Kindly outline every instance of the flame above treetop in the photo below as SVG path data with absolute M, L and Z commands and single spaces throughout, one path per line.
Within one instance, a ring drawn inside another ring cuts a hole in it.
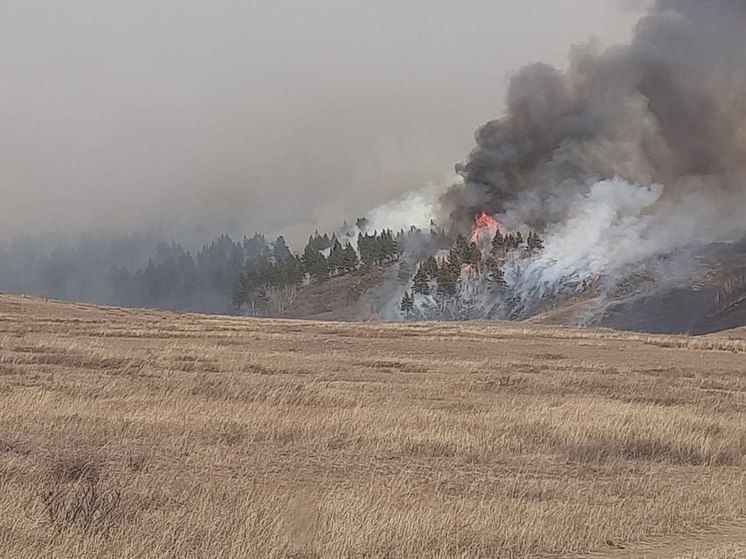
M 497 220 L 485 211 L 480 211 L 475 215 L 472 227 L 471 242 L 477 243 L 484 239 L 486 239 L 490 243 L 499 230 L 500 226 Z

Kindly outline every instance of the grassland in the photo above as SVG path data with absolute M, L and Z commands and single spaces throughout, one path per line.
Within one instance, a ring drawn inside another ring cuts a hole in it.
M 225 318 L 90 307 L 0 295 L 0 556 L 12 558 L 202 557 L 314 559 L 546 557 L 550 556 L 643 557 L 631 550 L 737 523 L 746 516 L 746 339 L 662 337 L 515 324 L 343 324 Z M 711 559 L 740 558 L 745 547 L 719 546 L 679 556 Z

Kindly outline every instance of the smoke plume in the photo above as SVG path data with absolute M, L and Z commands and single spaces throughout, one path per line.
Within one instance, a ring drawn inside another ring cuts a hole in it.
M 421 298 L 418 311 L 422 317 L 451 315 L 455 318 L 516 318 L 530 316 L 549 306 L 556 295 L 593 291 L 580 321 L 602 323 L 609 309 L 623 301 L 635 305 L 653 293 L 693 286 L 690 292 L 700 291 L 699 280 L 710 272 L 699 267 L 701 251 L 717 242 L 737 242 L 746 236 L 746 57 L 746 0 L 655 0 L 637 25 L 630 43 L 603 49 L 592 43 L 572 48 L 567 71 L 545 64 L 532 64 L 517 72 L 511 80 L 503 117 L 483 125 L 475 134 L 476 148 L 456 169 L 462 180 L 441 195 L 438 220 L 449 224 L 454 233 L 468 234 L 483 211 L 493 215 L 505 231 L 540 231 L 545 243 L 541 253 L 507 258 L 502 265 L 509 287 L 500 297 L 481 286 L 482 274 L 462 273 L 453 310 L 431 296 Z M 664 322 L 654 327 L 674 330 L 682 326 Z
M 529 65 L 514 76 L 507 96 L 507 109 L 504 117 L 486 124 L 476 132 L 476 147 L 467 160 L 456 168 L 464 181 L 450 189 L 441 201 L 442 211 L 457 229 L 466 230 L 475 212 L 485 209 L 504 218 L 508 224 L 519 224 L 557 234 L 571 231 L 586 207 L 593 216 L 613 214 L 623 221 L 633 216 L 655 215 L 656 225 L 640 233 L 639 245 L 657 242 L 662 250 L 703 235 L 714 240 L 743 232 L 746 185 L 746 14 L 746 3 L 742 0 L 657 0 L 639 23 L 630 44 L 600 50 L 592 44 L 574 48 L 567 72 L 542 64 Z M 643 191 L 632 196 L 646 198 L 651 191 L 662 190 L 656 200 L 631 210 L 625 194 L 637 184 Z M 598 208 L 600 192 L 604 192 L 607 209 Z

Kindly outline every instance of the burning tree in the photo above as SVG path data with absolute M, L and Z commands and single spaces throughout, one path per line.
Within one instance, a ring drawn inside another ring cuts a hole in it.
M 459 319 L 498 315 L 503 316 L 510 305 L 509 282 L 520 276 L 522 264 L 526 258 L 535 254 L 543 249 L 544 243 L 539 234 L 533 231 L 505 231 L 498 221 L 484 212 L 479 212 L 474 217 L 471 236 L 458 235 L 448 252 L 439 252 L 437 257 L 431 255 L 421 262 L 412 281 L 412 295 L 422 296 L 425 300 L 417 306 L 417 312 L 431 317 Z

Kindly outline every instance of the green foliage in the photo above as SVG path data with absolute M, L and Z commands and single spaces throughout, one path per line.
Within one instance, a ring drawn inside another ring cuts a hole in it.
M 427 280 L 435 280 L 436 278 L 439 266 L 437 261 L 433 255 L 429 255 L 420 267 L 423 271 Z
M 276 240 L 272 243 L 272 257 L 275 262 L 278 262 L 286 259 L 291 256 L 291 252 L 283 236 L 278 236 Z
M 491 252 L 492 256 L 499 258 L 505 258 L 508 246 L 506 237 L 498 230 L 494 238 L 493 237 Z
M 400 255 L 398 244 L 391 230 L 385 230 L 380 233 L 376 232 L 372 234 L 364 233 L 360 233 L 358 237 L 358 251 L 360 255 L 360 259 L 365 267 L 369 267 L 373 265 L 378 265 L 398 259 Z
M 414 310 L 414 298 L 409 292 L 405 292 L 405 293 L 401 301 L 400 308 L 406 314 L 408 318 Z
M 430 287 L 429 283 L 431 276 L 424 265 L 421 265 L 413 278 L 413 292 L 416 294 L 425 296 L 430 294 Z M 437 263 L 434 271 L 433 278 L 437 273 Z
M 304 250 L 302 261 L 305 269 L 312 281 L 317 282 L 323 281 L 325 279 L 329 277 L 329 263 L 327 259 L 314 245 L 313 239 L 310 239 Z
M 333 275 L 337 275 L 343 271 L 344 263 L 344 249 L 339 241 L 335 236 L 328 258 L 328 264 L 329 272 Z
M 527 246 L 529 253 L 539 252 L 544 249 L 544 242 L 538 233 L 530 232 L 527 239 Z
M 398 266 L 397 271 L 397 280 L 404 282 L 408 282 L 412 277 L 412 266 L 405 260 L 401 260 Z
M 342 262 L 342 269 L 345 273 L 349 273 L 355 270 L 359 264 L 359 258 L 357 253 L 350 243 L 348 241 L 343 249 Z
M 442 297 L 449 297 L 455 295 L 457 282 L 460 275 L 461 265 L 456 258 L 448 258 L 438 269 L 436 274 L 437 288 L 437 294 Z M 455 256 L 453 253 L 451 256 Z
M 468 241 L 463 235 L 459 235 L 456 240 L 454 250 L 456 253 L 461 264 L 466 264 L 475 266 L 478 265 L 481 260 L 481 253 L 476 243 Z
M 501 290 L 507 288 L 507 283 L 504 272 L 501 268 L 499 261 L 493 257 L 489 257 L 485 262 L 488 275 L 487 276 L 489 282 Z

